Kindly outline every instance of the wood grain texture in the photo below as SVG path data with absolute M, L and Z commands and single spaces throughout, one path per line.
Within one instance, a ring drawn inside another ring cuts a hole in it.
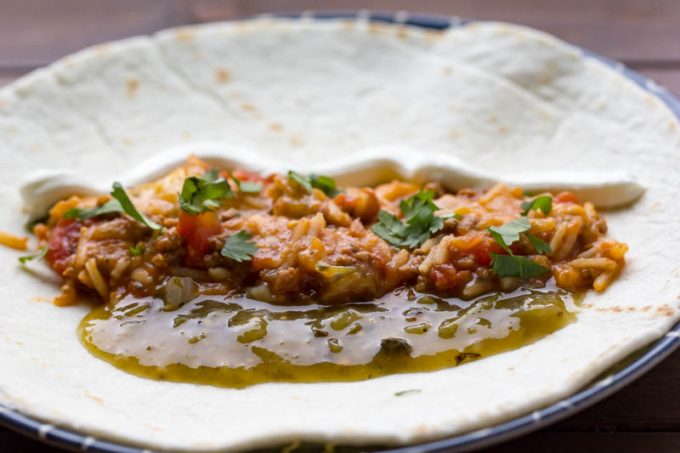
M 97 43 L 155 31 L 180 24 L 229 19 L 266 12 L 298 11 L 307 9 L 326 10 L 350 9 L 405 10 L 516 22 L 547 31 L 573 43 L 620 60 L 679 94 L 680 88 L 680 0 L 513 0 L 420 0 L 327 0 L 322 3 L 317 0 L 144 0 L 0 0 L 0 85 L 5 84 L 34 68 L 48 63 L 71 52 Z M 651 372 L 620 392 L 593 407 L 550 427 L 488 450 L 494 452 L 548 451 L 553 452 L 589 451 L 680 452 L 680 358 L 679 350 Z M 0 452 L 57 451 L 0 427 Z
M 25 69 L 43 65 L 65 55 L 97 43 L 148 33 L 190 21 L 191 17 L 189 5 L 184 2 L 173 0 L 150 0 L 146 1 L 130 0 L 0 0 L 0 68 Z

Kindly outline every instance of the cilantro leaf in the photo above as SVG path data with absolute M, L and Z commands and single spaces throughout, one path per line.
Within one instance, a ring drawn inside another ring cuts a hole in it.
M 215 168 L 211 168 L 211 169 L 206 171 L 203 176 L 203 179 L 208 182 L 216 182 L 221 179 L 220 175 L 219 174 L 219 169 Z
M 372 226 L 372 231 L 377 235 L 387 242 L 395 246 L 399 247 L 403 245 L 404 241 L 406 227 L 397 217 L 387 211 L 381 210 L 378 214 L 378 222 Z
M 124 211 L 120 202 L 116 199 L 112 199 L 100 206 L 91 209 L 75 208 L 70 209 L 64 214 L 64 218 L 69 220 L 76 219 L 83 220 L 102 215 L 112 213 L 123 213 Z
M 32 255 L 27 255 L 19 257 L 18 259 L 21 264 L 24 265 L 30 262 L 40 260 L 44 258 L 47 254 L 49 249 L 47 248 L 49 247 L 41 247 L 38 251 L 38 252 Z
M 114 182 L 111 194 L 114 199 L 118 200 L 124 212 L 134 219 L 145 225 L 153 230 L 162 230 L 161 226 L 147 217 L 136 208 L 119 182 Z
M 550 255 L 552 252 L 550 245 L 536 236 L 530 234 L 526 234 L 527 238 L 536 251 L 537 253 L 541 254 Z
M 288 178 L 294 181 L 301 186 L 308 192 L 311 192 L 312 188 L 311 182 L 309 178 L 302 175 L 294 171 L 290 170 L 288 173 Z
M 234 176 L 232 172 L 228 172 L 230 179 L 232 179 L 236 185 L 239 191 L 243 193 L 259 193 L 262 189 L 263 185 L 260 182 L 244 181 L 239 180 L 236 176 Z
M 410 390 L 405 390 L 399 391 L 394 393 L 394 396 L 399 397 L 410 394 L 418 393 L 422 393 L 420 389 L 408 389 Z
M 501 277 L 518 277 L 522 279 L 543 275 L 551 271 L 525 256 L 504 255 L 492 253 L 492 268 L 495 274 Z
M 335 197 L 340 192 L 337 188 L 336 182 L 333 178 L 326 176 L 320 175 L 310 174 L 310 180 L 311 186 L 319 189 L 323 191 L 327 196 L 331 197 Z
M 522 218 L 509 222 L 499 227 L 489 227 L 488 230 L 491 235 L 502 248 L 511 255 L 513 254 L 509 246 L 520 239 L 520 233 L 528 232 L 531 228 L 531 225 L 529 221 L 526 217 L 522 217 Z
M 145 248 L 143 243 L 139 243 L 134 246 L 130 246 L 129 250 L 132 256 L 141 256 L 143 253 Z
M 372 226 L 372 231 L 387 242 L 398 247 L 415 248 L 421 245 L 430 237 L 442 229 L 444 225 L 444 220 L 434 214 L 439 208 L 433 203 L 434 191 L 421 191 L 400 203 L 400 209 L 404 217 L 404 222 L 400 221 L 397 217 L 385 211 L 379 211 L 378 216 L 378 222 Z
M 415 229 L 429 231 L 429 233 L 434 234 L 443 228 L 443 219 L 434 215 L 434 212 L 439 209 L 432 201 L 435 195 L 434 191 L 421 191 L 400 203 L 400 208 L 406 220 L 407 224 Z
M 543 195 L 537 197 L 532 200 L 523 202 L 521 204 L 522 211 L 521 216 L 528 216 L 529 211 L 534 210 L 538 210 L 542 211 L 544 215 L 548 215 L 552 209 L 552 197 L 547 195 Z
M 487 228 L 491 235 L 496 241 L 509 255 L 491 253 L 492 261 L 492 269 L 494 273 L 500 277 L 518 277 L 522 279 L 538 276 L 548 273 L 550 270 L 532 260 L 525 256 L 515 256 L 509 246 L 520 239 L 520 234 L 525 233 L 529 241 L 538 253 L 551 254 L 551 246 L 536 236 L 526 233 L 531 229 L 531 225 L 529 221 L 525 216 L 521 218 L 507 223 L 499 227 L 493 227 Z
M 330 177 L 321 175 L 311 174 L 308 177 L 291 170 L 288 173 L 288 178 L 291 179 L 304 188 L 307 192 L 311 192 L 313 187 L 320 190 L 330 197 L 333 197 L 339 193 L 335 180 Z
M 234 196 L 232 190 L 227 180 L 220 178 L 218 169 L 213 169 L 206 172 L 203 177 L 197 177 L 193 176 L 185 179 L 182 189 L 179 195 L 179 203 L 182 210 L 192 215 L 197 215 L 203 212 L 217 209 L 220 206 L 222 198 Z
M 253 242 L 248 240 L 253 236 L 251 234 L 245 231 L 241 231 L 229 237 L 226 241 L 220 252 L 222 256 L 238 262 L 249 261 L 258 250 L 257 245 Z

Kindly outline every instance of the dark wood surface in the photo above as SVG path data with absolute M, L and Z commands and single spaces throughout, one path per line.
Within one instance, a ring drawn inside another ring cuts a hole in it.
M 449 0 L 389 0 L 371 1 L 349 0 L 281 0 L 277 1 L 255 0 L 57 0 L 0 0 L 0 85 L 7 83 L 29 71 L 86 46 L 119 38 L 152 32 L 176 25 L 226 19 L 259 13 L 319 9 L 330 10 L 347 9 L 404 10 L 516 22 L 547 31 L 571 42 L 619 60 L 680 94 L 680 1 L 674 0 Z M 680 446 L 680 350 L 648 374 L 622 391 L 589 409 L 548 428 L 493 448 L 492 452 L 561 451 L 591 451 L 678 452 Z M 0 452 L 51 451 L 47 447 L 0 427 Z

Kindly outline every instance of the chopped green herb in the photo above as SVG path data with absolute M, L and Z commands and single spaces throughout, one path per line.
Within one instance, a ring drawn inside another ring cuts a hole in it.
M 311 186 L 319 189 L 323 191 L 327 196 L 331 197 L 335 197 L 340 192 L 337 188 L 335 180 L 327 176 L 311 174 L 309 178 L 310 180 Z
M 542 211 L 544 215 L 548 215 L 552 209 L 552 196 L 543 195 L 537 197 L 532 200 L 521 203 L 522 212 L 522 216 L 528 215 L 529 211 L 534 210 L 538 210 Z
M 408 389 L 410 390 L 406 390 L 395 392 L 394 394 L 395 396 L 399 397 L 410 394 L 421 393 L 421 390 L 419 389 Z
M 222 179 L 219 174 L 219 169 L 215 168 L 211 168 L 211 169 L 206 171 L 203 176 L 202 179 L 203 179 L 208 182 L 216 182 L 221 179 Z
M 252 236 L 251 234 L 245 231 L 241 231 L 229 237 L 226 241 L 220 252 L 222 256 L 238 262 L 249 261 L 258 249 L 257 245 L 253 242 L 249 240 Z
M 550 245 L 536 236 L 531 234 L 527 234 L 527 238 L 534 248 L 537 253 L 541 254 L 550 255 L 552 252 Z
M 492 253 L 492 269 L 497 276 L 502 277 L 518 277 L 522 279 L 543 275 L 550 272 L 550 270 L 537 263 L 529 258 L 524 256 L 504 255 Z
M 118 200 L 124 212 L 131 217 L 150 228 L 153 230 L 160 230 L 162 229 L 161 225 L 157 224 L 142 213 L 136 208 L 119 182 L 114 182 L 111 194 L 116 200 Z
M 32 255 L 28 255 L 19 257 L 18 259 L 21 264 L 24 265 L 30 262 L 34 261 L 41 260 L 45 257 L 48 252 L 48 248 L 46 247 L 41 247 L 38 251 L 38 252 Z
M 395 246 L 402 246 L 406 234 L 405 232 L 406 226 L 394 215 L 386 211 L 381 210 L 378 214 L 378 222 L 372 226 L 372 231 L 384 240 Z
M 404 222 L 400 221 L 397 217 L 385 211 L 379 211 L 378 216 L 378 223 L 374 224 L 372 228 L 373 232 L 389 243 L 398 247 L 415 248 L 421 245 L 430 237 L 442 229 L 444 225 L 444 219 L 433 214 L 439 209 L 433 202 L 434 191 L 421 191 L 400 203 L 400 209 L 404 217 Z
M 311 192 L 312 188 L 311 182 L 309 178 L 302 175 L 292 170 L 288 172 L 288 178 L 294 181 L 301 186 L 308 192 Z
M 131 246 L 129 249 L 130 253 L 134 256 L 140 256 L 143 254 L 145 247 L 144 249 L 144 244 L 140 243 L 139 243 L 134 246 Z
M 64 219 L 76 219 L 83 220 L 102 215 L 112 213 L 124 213 L 123 208 L 120 202 L 116 199 L 112 199 L 100 206 L 91 209 L 73 208 L 67 211 L 64 215 Z
M 205 173 L 203 177 L 197 177 L 193 176 L 185 179 L 179 198 L 180 209 L 192 215 L 197 215 L 206 211 L 210 211 L 219 208 L 222 199 L 233 196 L 233 193 L 228 181 L 220 177 L 218 170 L 212 169 Z
M 549 272 L 549 270 L 525 256 L 515 256 L 510 248 L 512 244 L 520 239 L 520 234 L 524 233 L 529 241 L 538 253 L 550 254 L 551 250 L 549 245 L 538 237 L 527 233 L 531 229 L 531 225 L 529 221 L 525 216 L 521 218 L 498 227 L 493 227 L 487 228 L 491 235 L 496 241 L 509 255 L 491 254 L 492 258 L 492 270 L 500 277 L 518 277 L 522 279 L 542 275 Z
M 400 203 L 400 208 L 409 225 L 412 218 L 416 224 L 421 224 L 423 227 L 428 226 L 428 230 L 433 233 L 440 230 L 443 226 L 443 222 L 442 218 L 434 216 L 434 212 L 439 209 L 432 201 L 435 195 L 434 191 L 419 191 L 418 193 Z
M 502 248 L 511 255 L 510 245 L 519 240 L 520 234 L 528 231 L 531 229 L 531 225 L 528 219 L 524 217 L 510 222 L 509 222 L 499 227 L 489 227 L 488 230 L 491 235 Z
M 330 197 L 336 196 L 339 192 L 335 181 L 331 177 L 320 175 L 310 174 L 308 177 L 293 171 L 288 171 L 288 178 L 291 179 L 304 188 L 307 192 L 311 192 L 312 188 L 316 188 L 320 190 Z
M 262 189 L 262 184 L 258 182 L 245 181 L 241 181 L 230 172 L 228 172 L 230 179 L 232 179 L 236 185 L 239 191 L 243 193 L 259 193 Z

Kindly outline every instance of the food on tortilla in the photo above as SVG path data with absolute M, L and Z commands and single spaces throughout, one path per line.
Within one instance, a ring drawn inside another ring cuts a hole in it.
M 372 300 L 405 285 L 420 291 L 469 299 L 492 290 L 513 290 L 524 280 L 546 281 L 553 275 L 558 286 L 571 292 L 591 288 L 602 292 L 623 268 L 627 245 L 606 238 L 607 225 L 590 202 L 582 203 L 572 194 L 525 196 L 520 189 L 499 185 L 487 191 L 464 190 L 447 194 L 440 185 L 394 181 L 374 187 L 349 187 L 339 190 L 331 178 L 296 174 L 262 176 L 214 168 L 194 157 L 162 179 L 130 189 L 129 195 L 117 183 L 111 197 L 89 198 L 72 197 L 53 206 L 46 224 L 39 224 L 33 229 L 46 250 L 46 261 L 65 279 L 64 292 L 56 302 L 61 305 L 73 302 L 76 288 L 96 292 L 105 303 L 127 296 L 155 296 L 173 277 L 187 277 L 195 281 L 198 291 L 213 294 L 246 293 L 257 300 L 287 304 L 311 301 L 332 304 Z
M 49 265 L 66 280 L 56 301 L 59 306 L 75 303 L 77 291 L 93 293 L 107 305 L 88 316 L 81 331 L 91 350 L 141 374 L 153 375 L 147 367 L 164 367 L 163 376 L 168 377 L 167 366 L 183 366 L 172 378 L 236 385 L 267 380 L 308 380 L 364 378 L 396 371 L 436 369 L 463 361 L 452 357 L 475 358 L 534 340 L 568 323 L 563 297 L 591 288 L 602 292 L 622 270 L 627 246 L 606 237 L 606 224 L 590 202 L 581 203 L 572 193 L 524 195 L 520 189 L 498 185 L 484 192 L 468 189 L 448 194 L 439 183 L 416 184 L 397 180 L 373 187 L 338 187 L 331 177 L 295 173 L 265 176 L 213 167 L 193 156 L 185 164 L 158 180 L 125 190 L 116 182 L 110 197 L 71 197 L 54 205 L 46 223 L 34 226 Z M 220 370 L 210 379 L 188 368 L 224 368 L 241 369 L 237 377 Z M 163 353 L 156 352 L 161 339 L 176 338 L 180 339 Z M 285 372 L 273 373 L 271 363 L 285 363 Z M 410 341 L 434 328 L 438 334 Z M 233 345 L 220 353 L 214 351 L 220 343 Z M 290 343 L 293 338 L 306 338 L 306 345 Z M 467 326 L 465 335 L 456 331 L 471 322 L 478 327 Z

